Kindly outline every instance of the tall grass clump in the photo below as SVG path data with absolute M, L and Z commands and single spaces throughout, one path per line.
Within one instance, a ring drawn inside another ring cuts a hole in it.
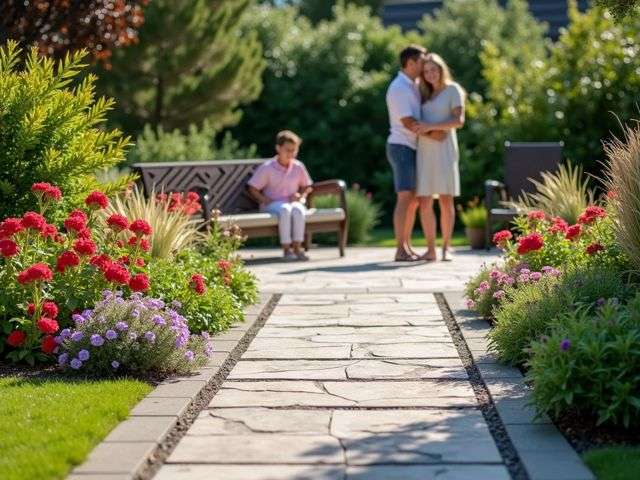
M 179 210 L 171 211 L 168 202 L 162 202 L 157 200 L 155 192 L 151 192 L 149 198 L 145 198 L 144 194 L 136 185 L 133 190 L 122 195 L 115 197 L 106 211 L 106 215 L 117 214 L 123 215 L 130 220 L 139 219 L 145 220 L 152 226 L 153 234 L 150 238 L 151 244 L 150 253 L 153 258 L 170 258 L 177 252 L 187 249 L 204 241 L 204 235 L 197 229 L 202 221 L 191 218 Z
M 505 203 L 510 207 L 515 208 L 522 213 L 534 210 L 541 210 L 551 216 L 557 216 L 562 218 L 570 224 L 574 224 L 587 206 L 593 204 L 595 196 L 593 190 L 589 188 L 589 178 L 583 176 L 583 170 L 581 166 L 577 166 L 568 161 L 562 164 L 556 172 L 543 172 L 541 181 L 530 179 L 537 189 L 536 193 L 526 193 L 515 201 Z
M 616 138 L 605 145 L 605 151 L 608 159 L 605 169 L 605 184 L 608 189 L 608 197 L 616 212 L 617 221 L 614 227 L 617 240 L 627 255 L 632 265 L 636 270 L 640 270 L 640 132 L 640 125 L 636 123 L 633 127 L 626 126 L 623 139 Z

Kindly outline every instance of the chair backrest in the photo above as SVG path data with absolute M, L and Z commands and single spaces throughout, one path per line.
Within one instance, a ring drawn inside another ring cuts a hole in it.
M 541 180 L 542 171 L 556 172 L 562 160 L 563 142 L 538 142 L 524 143 L 506 142 L 504 157 L 504 182 L 508 193 L 513 199 L 517 199 L 523 193 L 534 193 L 536 189 L 534 185 L 529 179 Z
M 138 174 L 146 195 L 150 195 L 151 191 L 160 192 L 183 192 L 194 191 L 198 193 L 203 207 L 203 217 L 209 221 L 212 209 L 219 209 L 225 214 L 234 214 L 257 210 L 258 206 L 248 193 L 246 186 L 249 179 L 255 171 L 267 159 L 252 159 L 248 160 L 234 160 L 179 162 L 139 163 L 132 165 L 132 169 Z

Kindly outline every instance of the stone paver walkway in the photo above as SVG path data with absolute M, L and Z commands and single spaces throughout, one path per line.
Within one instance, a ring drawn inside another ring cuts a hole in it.
M 433 292 L 461 290 L 464 282 L 482 263 L 496 258 L 492 254 L 461 252 L 453 263 L 401 264 L 386 261 L 394 253 L 389 249 L 351 249 L 346 259 L 337 258 L 335 250 L 313 250 L 311 263 L 273 263 L 265 259 L 277 255 L 277 251 L 245 251 L 264 291 L 283 294 L 277 306 L 207 407 L 199 416 L 157 474 L 157 480 L 485 480 L 505 480 L 511 478 L 479 407 L 475 394 Z M 475 333 L 469 322 L 465 336 Z

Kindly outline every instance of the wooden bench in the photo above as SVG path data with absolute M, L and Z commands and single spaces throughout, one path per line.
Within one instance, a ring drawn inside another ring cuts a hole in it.
M 247 182 L 258 167 L 269 159 L 254 159 L 250 160 L 235 160 L 179 162 L 135 163 L 132 167 L 133 171 L 139 175 L 140 181 L 147 196 L 154 192 L 184 192 L 193 191 L 198 193 L 203 207 L 202 215 L 207 225 L 211 221 L 212 211 L 216 209 L 222 212 L 218 222 L 237 224 L 249 238 L 272 236 L 278 236 L 278 219 L 276 215 L 259 211 L 259 206 L 249 194 L 247 187 Z M 305 250 L 310 248 L 313 233 L 326 232 L 336 232 L 338 236 L 338 245 L 341 257 L 345 254 L 348 231 L 346 196 L 346 186 L 342 180 L 327 180 L 313 184 L 313 192 L 308 198 L 307 204 Z M 315 196 L 334 195 L 339 198 L 339 207 L 327 209 L 313 208 Z

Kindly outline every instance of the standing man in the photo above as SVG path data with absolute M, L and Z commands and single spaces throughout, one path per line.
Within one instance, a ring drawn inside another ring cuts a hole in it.
M 387 89 L 386 100 L 390 125 L 390 133 L 386 146 L 386 154 L 393 171 L 394 185 L 397 197 L 393 220 L 397 248 L 395 261 L 416 261 L 421 259 L 411 249 L 410 241 L 418 203 L 415 193 L 416 179 L 416 153 L 418 134 L 421 130 L 420 120 L 421 104 L 421 96 L 417 81 L 422 72 L 427 52 L 425 48 L 415 45 L 411 45 L 402 50 L 400 54 L 401 70 Z

